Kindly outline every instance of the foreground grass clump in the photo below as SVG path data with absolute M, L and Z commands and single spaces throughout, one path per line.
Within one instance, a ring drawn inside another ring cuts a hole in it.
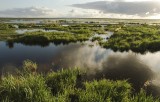
M 129 98 L 131 93 L 131 89 L 132 89 L 130 84 L 125 81 L 112 81 L 104 79 L 103 80 L 97 81 L 96 80 L 92 82 L 86 82 L 85 84 L 85 88 L 87 89 L 80 91 L 79 98 L 80 98 L 80 102 L 90 102 L 88 101 L 97 102 L 126 102 L 130 100 Z
M 0 102 L 52 102 L 52 97 L 51 92 L 49 88 L 46 84 L 45 79 L 42 74 L 37 74 L 33 73 L 33 68 L 37 67 L 36 66 L 35 63 L 29 60 L 28 60 L 23 63 L 24 72 L 22 72 L 18 75 L 14 76 L 12 75 L 8 75 L 4 77 L 1 78 L 0 85 Z
M 65 89 L 70 89 L 70 90 L 74 89 L 74 88 L 76 85 L 77 76 L 79 75 L 79 70 L 75 69 L 73 70 L 69 69 L 71 70 L 61 70 L 57 72 L 53 72 L 48 74 L 46 78 L 46 82 L 47 84 L 51 89 L 53 94 L 56 95 L 56 94 L 65 92 Z
M 52 101 L 51 92 L 47 86 L 46 86 L 44 78 L 43 79 L 42 75 L 37 75 L 27 74 L 29 75 L 15 76 L 9 75 L 1 79 L 0 86 L 0 102 L 50 102 Z
M 138 94 L 133 97 L 132 97 L 130 101 L 133 102 L 160 102 L 160 99 L 156 99 L 151 96 L 147 96 L 144 90 L 141 90 Z
M 38 66 L 35 62 L 28 60 L 27 60 L 23 62 L 23 67 L 24 71 L 29 72 L 33 72 L 31 73 L 36 72 Z
M 94 80 L 94 79 L 89 81 L 87 80 L 87 76 L 84 72 L 79 70 L 80 69 L 74 69 L 60 70 L 56 72 L 49 72 L 48 74 L 44 75 L 37 73 L 36 72 L 37 66 L 38 68 L 37 64 L 29 60 L 28 60 L 23 63 L 23 71 L 19 72 L 15 75 L 11 75 L 3 76 L 0 81 L 0 102 L 159 102 L 160 100 L 156 99 L 155 99 L 151 96 L 147 96 L 145 92 L 145 91 L 142 90 L 141 92 L 134 95 L 131 85 L 126 81 L 115 81 L 104 79 L 98 80 Z

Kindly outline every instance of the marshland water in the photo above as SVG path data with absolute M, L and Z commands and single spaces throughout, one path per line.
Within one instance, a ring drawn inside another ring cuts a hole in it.
M 18 68 L 21 66 L 23 61 L 27 59 L 37 62 L 37 63 L 39 67 L 39 71 L 44 73 L 45 72 L 50 71 L 51 69 L 56 71 L 56 70 L 64 68 L 72 68 L 76 67 L 80 68 L 87 69 L 89 75 L 93 77 L 100 78 L 104 77 L 115 80 L 120 79 L 131 79 L 131 82 L 136 83 L 137 86 L 141 87 L 146 81 L 150 80 L 154 80 L 155 84 L 159 86 L 159 81 L 158 83 L 159 78 L 160 66 L 159 67 L 160 57 L 160 52 L 156 52 L 154 53 L 148 52 L 145 54 L 141 54 L 135 53 L 131 51 L 127 52 L 115 52 L 110 49 L 104 49 L 97 45 L 91 46 L 86 44 L 78 43 L 63 44 L 55 45 L 54 43 L 50 43 L 49 45 L 45 47 L 37 46 L 32 46 L 24 45 L 19 43 L 15 43 L 12 47 L 10 46 L 5 42 L 0 42 L 0 60 L 1 74 L 5 73 L 6 72 L 14 72 L 16 68 Z
M 67 43 L 68 44 L 62 43 L 49 43 L 49 44 L 45 46 L 35 45 L 27 45 L 20 43 L 9 43 L 4 41 L 0 41 L 0 69 L 1 75 L 5 73 L 11 72 L 11 73 L 15 71 L 15 69 L 20 68 L 21 65 L 22 67 L 22 62 L 27 59 L 31 60 L 37 63 L 39 67 L 38 71 L 44 73 L 49 71 L 52 70 L 56 71 L 56 70 L 68 68 L 76 68 L 74 67 L 81 68 L 88 71 L 87 72 L 91 80 L 93 77 L 99 79 L 105 77 L 109 79 L 116 80 L 127 79 L 130 81 L 129 82 L 133 83 L 133 88 L 134 86 L 136 90 L 142 87 L 146 81 L 150 81 L 152 85 L 156 86 L 155 87 L 151 89 L 154 90 L 155 94 L 159 94 L 160 90 L 160 85 L 159 81 L 160 77 L 159 75 L 160 71 L 160 51 L 154 52 L 155 53 L 150 52 L 146 52 L 142 54 L 140 53 L 136 53 L 132 51 L 123 51 L 125 52 L 116 51 L 116 52 L 110 49 L 103 48 L 96 43 L 97 42 L 91 42 L 90 40 L 85 42 Z M 113 32 L 106 32 L 110 34 L 106 35 L 99 35 L 95 34 L 94 37 L 102 37 L 104 41 L 107 41 L 113 34 Z M 29 30 L 26 29 L 22 30 L 17 30 L 17 34 L 22 34 L 26 32 L 39 31 L 44 31 L 46 30 L 41 29 Z M 49 30 L 45 32 L 57 32 L 57 30 Z

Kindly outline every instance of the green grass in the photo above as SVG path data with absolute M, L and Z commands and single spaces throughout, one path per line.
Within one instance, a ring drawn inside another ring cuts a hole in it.
M 15 29 L 16 29 L 13 24 L 0 23 L 0 41 L 5 40 L 11 39 L 16 37 L 19 35 L 16 35 Z
M 28 45 L 40 45 L 45 46 L 49 44 L 50 42 L 59 43 L 67 43 L 81 41 L 85 41 L 89 39 L 92 35 L 90 32 L 91 31 L 85 30 L 77 30 L 75 31 L 74 29 L 74 34 L 71 30 L 71 32 L 47 32 L 39 31 L 31 32 L 27 32 L 24 34 L 19 35 L 17 34 L 12 33 L 11 35 L 9 32 L 9 30 L 2 30 L 7 34 L 0 34 L 0 41 L 6 41 L 14 43 L 15 42 L 22 43 Z M 1 29 L 0 31 L 2 31 Z
M 16 39 L 22 35 L 12 34 L 0 34 L 0 41 L 8 41 L 14 39 Z
M 89 39 L 89 37 L 93 34 L 75 34 L 63 32 L 49 32 L 35 31 L 37 32 L 33 32 L 27 33 L 16 38 L 9 40 L 11 42 L 18 42 L 26 44 L 35 44 L 35 45 L 47 43 L 54 42 L 70 42 L 85 41 Z
M 28 45 L 40 45 L 45 46 L 49 45 L 50 42 L 55 42 L 56 44 L 63 43 L 67 43 L 81 41 L 85 41 L 89 39 L 94 33 L 103 34 L 107 32 L 105 31 L 114 31 L 114 33 L 109 40 L 105 42 L 101 42 L 100 40 L 102 39 L 98 38 L 94 38 L 93 40 L 99 40 L 100 45 L 106 48 L 110 48 L 114 50 L 115 51 L 119 50 L 120 51 L 126 51 L 131 50 L 137 52 L 144 53 L 147 51 L 155 52 L 160 50 L 160 26 L 158 25 L 137 24 L 109 24 L 105 26 L 104 25 L 104 30 L 101 25 L 95 24 L 75 24 L 67 26 L 61 26 L 59 21 L 54 23 L 48 24 L 42 24 L 38 25 L 33 23 L 29 24 L 17 24 L 21 30 L 21 28 L 24 28 L 30 29 L 30 28 L 34 29 L 37 28 L 49 30 L 52 29 L 60 31 L 65 31 L 63 32 L 44 32 L 40 31 L 32 32 L 28 32 L 22 35 L 18 35 L 16 34 L 14 24 L 6 24 L 0 23 L 0 41 L 4 40 L 10 42 L 14 43 L 15 42 L 22 43 Z
M 70 70 L 61 70 L 57 72 L 53 72 L 48 74 L 46 78 L 47 85 L 50 87 L 51 87 L 52 93 L 55 95 L 62 93 L 67 89 L 69 90 L 70 88 L 70 90 L 74 89 L 74 88 L 76 85 L 77 75 L 80 73 L 78 69 L 73 69 L 75 70 L 68 69 Z
M 31 74 L 23 75 L 25 74 L 19 76 L 15 76 L 9 75 L 2 78 L 0 84 L 0 102 L 52 102 L 52 97 L 51 92 L 49 88 L 45 83 L 45 80 L 43 76 L 39 74 L 35 75 Z
M 92 41 L 98 41 L 100 42 L 104 39 L 102 37 L 94 37 L 93 36 Z
M 101 45 L 107 48 L 112 48 L 114 50 L 126 51 L 131 50 L 137 52 L 143 52 L 141 53 L 148 51 L 152 51 L 152 52 L 160 50 L 160 31 L 159 26 L 142 25 L 127 25 L 129 26 L 124 26 L 120 29 L 114 33 L 114 35 L 108 40 L 109 41 Z
M 0 24 L 0 30 L 5 30 L 14 29 L 15 28 L 13 24 L 1 23 Z
M 113 32 L 118 30 L 119 29 L 120 29 L 125 25 L 121 24 L 108 24 L 105 28 L 105 30 L 109 31 L 113 31 Z
M 15 30 L 13 29 L 10 29 L 6 30 L 0 30 L 0 35 L 1 35 L 4 34 L 2 35 L 7 34 L 16 34 Z
M 79 98 L 80 102 L 86 102 L 90 101 L 95 102 L 126 102 L 124 101 L 128 102 L 130 100 L 129 97 L 130 99 L 131 89 L 132 89 L 130 84 L 125 81 L 112 81 L 104 79 L 103 79 L 99 81 L 87 82 L 83 83 L 85 84 L 85 90 L 81 90 L 81 92 L 79 94 L 80 100 Z
M 88 81 L 86 78 L 85 72 L 78 69 L 74 69 L 60 70 L 56 72 L 49 72 L 49 73 L 45 75 L 37 73 L 32 71 L 33 68 L 37 68 L 37 64 L 29 60 L 28 60 L 23 63 L 23 71 L 20 71 L 15 75 L 8 74 L 8 75 L 1 77 L 0 84 L 0 102 L 159 102 L 160 100 L 152 97 L 153 96 L 147 96 L 144 90 L 141 90 L 139 93 L 135 94 L 132 91 L 132 86 L 128 82 L 124 80 L 114 81 L 105 79 Z
M 104 28 L 103 30 L 102 27 L 99 25 L 83 24 L 76 24 L 67 26 L 63 26 L 59 24 L 61 23 L 57 21 L 58 22 L 47 24 L 40 24 L 38 25 L 33 23 L 27 24 L 18 24 L 19 28 L 22 29 L 28 29 L 32 28 L 33 29 L 40 28 L 48 30 L 54 30 L 63 31 L 81 34 L 85 33 L 96 32 L 102 34 L 106 33 L 105 32 Z
M 13 42 L 18 42 L 30 45 L 47 45 L 51 42 L 60 43 L 68 43 L 70 42 L 85 41 L 87 40 L 92 36 L 93 32 L 88 26 L 90 25 L 81 26 L 81 25 L 65 27 L 61 26 L 57 23 L 52 23 L 54 24 L 43 24 L 39 25 L 35 24 L 15 24 L 19 26 L 19 29 L 25 28 L 28 29 L 33 29 L 37 28 L 40 29 L 44 29 L 48 30 L 52 29 L 60 31 L 65 31 L 63 32 L 44 32 L 40 31 L 30 32 L 26 32 L 25 34 L 17 35 L 14 28 L 12 28 L 13 24 L 0 24 L 0 40 L 3 41 Z
M 147 96 L 144 90 L 142 89 L 137 95 L 133 96 L 130 100 L 132 102 L 160 102 L 160 99 L 156 99 L 151 96 Z

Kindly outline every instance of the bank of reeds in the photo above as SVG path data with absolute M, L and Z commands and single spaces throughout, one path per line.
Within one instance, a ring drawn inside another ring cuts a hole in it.
M 2 76 L 0 82 L 0 102 L 159 102 L 160 100 L 159 99 L 155 99 L 151 96 L 147 96 L 144 90 L 143 90 L 137 94 L 133 95 L 131 85 L 126 81 L 115 81 L 104 79 L 98 81 L 98 80 L 87 81 L 85 78 L 85 72 L 81 71 L 78 69 L 74 69 L 60 70 L 56 72 L 50 72 L 46 75 L 40 74 L 36 72 L 37 68 L 37 64 L 31 61 L 28 60 L 23 63 L 23 71 L 19 71 L 16 75 L 13 75 L 9 74 L 5 76 Z

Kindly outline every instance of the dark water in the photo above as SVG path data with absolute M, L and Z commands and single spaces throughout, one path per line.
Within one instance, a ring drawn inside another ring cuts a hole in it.
M 160 52 L 152 53 L 149 52 L 145 54 L 144 55 L 135 53 L 131 51 L 127 52 L 115 52 L 109 49 L 105 49 L 100 47 L 100 46 L 95 45 L 91 47 L 86 43 L 87 44 L 76 43 L 72 43 L 64 45 L 63 44 L 57 45 L 51 43 L 47 46 L 46 47 L 36 46 L 29 46 L 18 43 L 18 45 L 16 42 L 12 48 L 8 47 L 7 43 L 5 42 L 0 42 L 0 70 L 1 74 L 2 74 L 6 72 L 12 72 L 14 69 L 19 68 L 24 60 L 29 59 L 36 62 L 38 62 L 37 63 L 40 69 L 38 70 L 42 72 L 46 72 L 51 69 L 56 70 L 64 68 L 69 68 L 78 67 L 87 70 L 88 75 L 89 77 L 87 78 L 94 78 L 98 79 L 105 78 L 111 79 L 113 80 L 128 79 L 130 83 L 132 83 L 134 88 L 135 87 L 138 91 L 141 87 L 143 87 L 145 82 L 149 80 L 151 80 L 154 87 L 155 88 L 151 87 L 153 91 L 151 92 L 156 92 L 156 95 L 160 93 L 159 89 L 160 85 L 159 81 L 160 65 L 159 66 L 160 58 Z

